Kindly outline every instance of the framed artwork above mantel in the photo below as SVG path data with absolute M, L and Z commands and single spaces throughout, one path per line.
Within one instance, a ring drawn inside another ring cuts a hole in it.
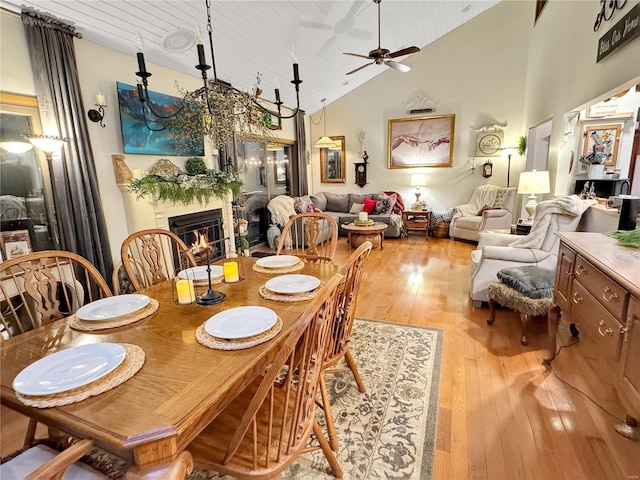
M 447 115 L 431 116 L 416 118 L 390 119 L 388 123 L 388 168 L 437 167 L 453 167 L 453 154 L 455 115 Z

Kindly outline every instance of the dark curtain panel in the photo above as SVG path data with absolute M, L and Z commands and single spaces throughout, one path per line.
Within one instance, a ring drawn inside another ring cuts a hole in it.
M 44 134 L 68 138 L 59 155 L 54 154 L 50 167 L 60 239 L 60 247 L 64 250 L 75 252 L 89 260 L 109 282 L 113 266 L 95 168 L 94 159 L 87 129 L 78 77 L 73 38 L 79 36 L 73 27 L 50 17 L 25 9 L 21 14 L 27 39 L 43 130 Z
M 302 196 L 308 194 L 307 165 L 306 164 L 306 141 L 304 119 L 305 115 L 303 111 L 299 111 L 295 117 L 296 147 L 296 162 L 294 165 L 294 173 L 293 196 Z

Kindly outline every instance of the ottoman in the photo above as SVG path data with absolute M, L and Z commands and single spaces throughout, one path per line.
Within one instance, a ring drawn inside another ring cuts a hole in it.
M 555 272 L 549 269 L 533 266 L 501 269 L 496 276 L 501 281 L 488 284 L 488 292 L 490 312 L 490 318 L 486 321 L 491 326 L 495 320 L 495 303 L 514 310 L 519 313 L 522 324 L 522 336 L 520 341 L 522 345 L 528 346 L 527 331 L 528 324 L 532 317 L 545 316 L 552 302 Z

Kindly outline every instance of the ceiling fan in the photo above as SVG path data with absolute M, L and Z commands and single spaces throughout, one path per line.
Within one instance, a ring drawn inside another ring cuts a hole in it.
M 389 67 L 393 68 L 403 73 L 409 72 L 411 67 L 402 64 L 391 59 L 414 53 L 419 52 L 420 48 L 413 46 L 402 49 L 392 53 L 387 49 L 381 48 L 380 35 L 380 4 L 382 0 L 374 0 L 372 1 L 378 5 L 378 48 L 370 51 L 368 55 L 364 55 L 353 53 L 344 53 L 344 54 L 361 58 L 373 60 L 371 63 L 366 64 L 346 73 L 346 75 L 352 74 L 370 65 L 375 64 L 379 65 L 384 64 Z

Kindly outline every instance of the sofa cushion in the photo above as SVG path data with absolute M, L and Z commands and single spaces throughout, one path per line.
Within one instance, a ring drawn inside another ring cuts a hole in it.
M 364 211 L 364 204 L 362 203 L 353 203 L 351 207 L 349 213 L 352 214 L 357 214 Z
M 372 199 L 368 198 L 367 198 L 365 199 L 364 200 L 364 211 L 368 213 L 367 214 L 371 215 L 373 212 L 376 206 L 376 201 Z
M 364 199 L 367 198 L 371 198 L 371 195 L 363 194 L 350 194 L 349 205 L 349 209 L 351 209 L 352 205 L 357 203 L 360 204 L 364 204 Z
M 383 192 L 379 192 L 375 198 L 376 202 L 376 206 L 373 213 L 377 215 L 382 215 L 389 214 L 393 213 L 393 209 L 396 203 L 396 194 L 388 195 Z
M 303 213 L 312 212 L 316 211 L 316 207 L 308 195 L 303 196 L 294 198 L 294 208 L 297 214 Z
M 341 212 L 348 213 L 349 209 L 349 202 L 350 194 L 336 194 L 328 192 L 324 192 L 327 201 L 326 206 L 327 211 Z
M 319 192 L 309 197 L 314 204 L 319 210 L 324 212 L 327 208 L 327 200 L 325 195 L 324 192 Z
M 535 299 L 548 298 L 553 296 L 555 277 L 555 272 L 550 269 L 534 266 L 522 266 L 524 267 L 505 268 L 497 272 L 497 276 L 499 280 L 527 297 Z

